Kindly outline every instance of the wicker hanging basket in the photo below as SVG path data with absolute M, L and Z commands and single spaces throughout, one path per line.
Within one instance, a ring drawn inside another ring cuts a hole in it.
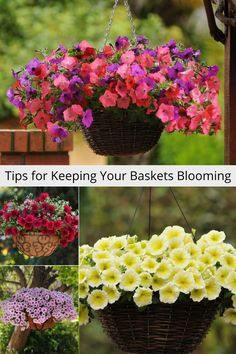
M 88 143 L 94 152 L 99 155 L 110 156 L 122 156 L 133 155 L 146 152 L 153 148 L 157 143 L 163 130 L 162 122 L 155 117 L 149 115 L 147 120 L 142 119 L 145 113 L 141 112 L 141 113 L 126 111 L 118 108 L 117 111 L 109 112 L 108 110 L 104 111 L 94 112 L 93 115 L 94 119 L 92 125 L 88 128 L 81 124 L 80 128 L 84 135 Z
M 35 330 L 40 331 L 50 329 L 54 327 L 55 323 L 54 319 L 52 317 L 47 320 L 42 324 L 40 324 L 33 322 L 33 319 L 29 316 L 27 316 L 28 321 L 29 323 L 29 327 L 31 330 Z
M 36 233 L 29 233 L 21 235 L 15 236 L 13 236 L 14 245 L 18 248 L 21 252 L 30 257 L 36 257 L 49 256 L 54 252 L 57 247 L 59 243 L 59 237 L 55 235 L 46 236 L 41 233 L 34 232 Z
M 122 351 L 129 353 L 144 354 L 186 354 L 191 352 L 196 349 L 206 335 L 213 320 L 218 310 L 220 301 L 216 300 L 212 301 L 205 300 L 199 303 L 190 300 L 187 302 L 177 302 L 173 304 L 154 304 L 147 306 L 146 311 L 139 311 L 137 307 L 131 303 L 117 303 L 109 306 L 103 310 L 97 312 L 103 327 L 107 333 Z

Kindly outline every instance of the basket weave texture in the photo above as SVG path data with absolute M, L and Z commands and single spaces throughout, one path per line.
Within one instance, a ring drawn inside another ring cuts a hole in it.
M 29 327 L 31 330 L 35 330 L 40 331 L 50 329 L 53 327 L 54 327 L 55 323 L 54 319 L 52 317 L 47 320 L 42 324 L 34 323 L 32 318 L 29 316 L 27 317 L 29 322 Z
M 13 237 L 14 243 L 14 244 L 21 252 L 30 257 L 34 257 L 49 256 L 54 252 L 57 247 L 59 243 L 59 237 L 55 235 L 46 236 L 41 233 L 29 233 L 25 234 L 19 235 Z
M 131 303 L 122 304 L 118 303 L 110 305 L 103 310 L 98 311 L 98 316 L 106 332 L 118 346 L 121 350 L 128 353 L 145 354 L 186 354 L 191 352 L 196 349 L 206 335 L 213 320 L 219 308 L 219 300 L 209 301 L 205 300 L 199 303 L 190 300 L 186 302 L 177 301 L 175 304 L 154 304 L 147 306 L 144 311 L 139 311 L 137 307 Z
M 87 128 L 81 124 L 80 128 L 93 151 L 97 154 L 107 156 L 120 156 L 133 155 L 146 152 L 153 148 L 157 143 L 163 130 L 163 126 L 161 121 L 155 117 L 149 116 L 147 120 L 143 120 L 144 112 L 138 113 L 119 109 L 115 112 L 103 111 L 93 113 L 94 120 L 90 128 Z

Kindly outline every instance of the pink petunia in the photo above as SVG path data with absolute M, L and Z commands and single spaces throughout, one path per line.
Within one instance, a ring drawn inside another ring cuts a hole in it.
M 178 73 L 178 77 L 185 82 L 189 81 L 193 81 L 194 77 L 194 71 L 191 69 L 189 69 Z
M 105 95 L 102 95 L 99 99 L 99 100 L 102 104 L 104 108 L 111 107 L 117 106 L 116 105 L 116 104 L 118 96 L 117 94 L 114 94 L 108 90 L 106 90 L 104 94 Z
M 33 119 L 35 126 L 39 129 L 44 130 L 46 126 L 47 123 L 51 120 L 51 116 L 41 111 L 36 114 L 36 115 Z
M 170 66 L 172 63 L 172 61 L 169 48 L 167 47 L 159 47 L 158 50 L 158 60 L 163 64 Z
M 130 72 L 130 69 L 128 65 L 126 64 L 121 65 L 118 69 L 117 72 L 117 74 L 118 74 L 124 79 L 129 76 Z
M 155 80 L 156 82 L 161 83 L 165 82 L 166 80 L 166 78 L 162 73 L 159 72 L 155 73 L 149 74 L 148 78 L 149 76 L 150 78 Z
M 63 67 L 69 70 L 73 70 L 78 64 L 78 59 L 75 57 L 73 57 L 66 55 L 64 59 L 62 60 L 61 65 Z
M 58 87 L 62 90 L 67 90 L 69 86 L 70 83 L 68 79 L 62 74 L 60 74 L 53 82 L 54 86 Z
M 75 104 L 65 110 L 63 114 L 64 116 L 64 120 L 67 121 L 76 121 L 78 117 L 78 116 L 82 116 L 84 113 L 83 109 L 79 104 Z
M 193 104 L 194 105 L 189 106 L 186 111 L 188 116 L 191 117 L 191 118 L 196 116 L 198 111 L 198 107 L 197 106 Z
M 124 97 L 118 98 L 117 102 L 117 106 L 120 108 L 127 109 L 129 106 L 130 102 L 130 98 L 126 96 L 127 97 Z
M 204 94 L 202 94 L 200 90 L 198 88 L 194 88 L 194 89 L 190 91 L 190 95 L 197 103 L 202 104 L 204 103 L 205 99 Z
M 36 98 L 26 103 L 26 107 L 29 111 L 29 112 L 33 114 L 35 113 L 42 108 L 42 104 L 43 104 L 41 100 L 42 99 Z
M 125 97 L 127 94 L 127 88 L 125 83 L 124 83 L 120 80 L 118 80 L 117 84 L 115 90 L 116 88 L 116 92 L 122 97 Z
M 124 64 L 132 64 L 135 60 L 135 56 L 133 51 L 132 50 L 125 52 L 121 57 L 121 62 Z
M 93 48 L 91 44 L 90 46 L 90 42 L 89 44 L 86 40 L 83 40 L 83 41 L 79 43 L 79 48 L 80 46 L 81 51 L 84 51 L 88 48 Z
M 174 107 L 173 105 L 169 105 L 162 103 L 159 108 L 156 114 L 157 117 L 164 123 L 174 120 L 175 116 L 175 112 Z
M 141 83 L 136 89 L 135 91 L 137 99 L 147 99 L 149 91 L 150 91 L 150 87 L 145 83 Z
M 50 92 L 50 83 L 46 81 L 44 81 L 41 86 L 42 92 L 42 97 L 45 98 Z

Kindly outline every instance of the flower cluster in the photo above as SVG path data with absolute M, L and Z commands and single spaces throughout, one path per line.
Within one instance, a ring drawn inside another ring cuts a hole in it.
M 179 226 L 167 226 L 160 235 L 154 235 L 148 240 L 138 241 L 137 236 L 132 236 L 127 235 L 118 237 L 114 236 L 100 239 L 93 247 L 86 245 L 80 246 L 80 325 L 87 324 L 91 317 L 91 310 L 101 310 L 118 301 L 132 301 L 140 308 L 157 302 L 172 304 L 179 300 L 183 301 L 190 298 L 195 302 L 199 302 L 205 299 L 212 300 L 220 298 L 222 309 L 226 322 L 236 323 L 236 249 L 231 245 L 225 242 L 225 233 L 213 230 L 202 236 L 198 241 L 194 241 L 193 236 Z
M 76 211 L 73 211 L 68 201 L 61 200 L 59 197 L 55 198 L 51 198 L 48 193 L 45 192 L 40 194 L 38 198 L 34 199 L 32 195 L 28 196 L 22 204 L 18 204 L 15 200 L 6 202 L 0 212 L 0 230 L 7 236 L 16 236 L 25 233 L 39 232 L 50 237 L 51 235 L 55 235 L 59 236 L 61 245 L 65 247 L 76 238 L 78 238 L 78 216 Z
M 34 323 L 39 324 L 44 324 L 47 320 L 52 318 L 56 321 L 61 321 L 67 319 L 73 320 L 77 318 L 77 314 L 73 304 L 73 301 L 70 295 L 57 291 L 53 291 L 43 288 L 23 288 L 10 298 L 0 303 L 0 307 L 4 313 L 0 321 L 17 326 L 21 326 L 23 330 L 29 327 L 28 317 L 31 317 Z
M 148 44 L 148 40 L 143 36 L 137 36 L 137 43 L 131 43 L 127 37 L 118 37 L 114 46 L 106 45 L 102 51 L 97 51 L 85 40 L 70 49 L 60 46 L 48 56 L 44 55 L 43 59 L 33 58 L 21 72 L 12 72 L 16 81 L 7 93 L 9 101 L 19 109 L 21 125 L 25 127 L 32 123 L 39 129 L 46 130 L 52 137 L 55 142 L 59 142 L 68 135 L 68 131 L 76 130 L 82 124 L 89 128 L 93 121 L 95 112 L 106 110 L 126 110 L 143 112 L 143 119 L 160 119 L 167 132 L 180 131 L 190 134 L 194 132 L 208 135 L 217 132 L 221 125 L 221 116 L 218 101 L 220 83 L 217 77 L 218 67 L 214 65 L 210 67 L 200 61 L 200 51 L 189 48 L 185 49 L 178 46 L 174 40 L 153 49 Z

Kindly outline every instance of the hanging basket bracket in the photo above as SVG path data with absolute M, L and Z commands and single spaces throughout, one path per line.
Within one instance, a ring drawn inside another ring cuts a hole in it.
M 227 27 L 236 27 L 236 0 L 204 0 L 204 4 L 208 22 L 210 33 L 215 40 L 225 44 L 226 36 L 221 29 L 217 26 L 216 22 L 216 18 Z M 214 13 L 213 4 L 217 5 L 216 11 Z

